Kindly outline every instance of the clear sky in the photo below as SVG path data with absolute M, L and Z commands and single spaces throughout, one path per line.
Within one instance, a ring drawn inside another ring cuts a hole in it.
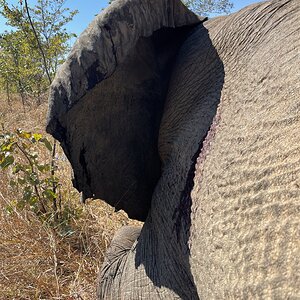
M 108 5 L 108 0 L 66 0 L 66 6 L 73 10 L 74 9 L 78 9 L 79 13 L 74 17 L 73 21 L 68 24 L 68 30 L 79 35 L 87 26 L 100 11 Z M 248 5 L 260 1 L 258 0 L 231 0 L 234 5 L 232 12 L 234 12 Z M 0 33 L 6 29 L 5 24 L 5 20 L 0 15 Z M 29 7 L 30 6 L 35 4 L 35 0 L 28 0 Z M 8 3 L 17 3 L 17 0 L 8 0 Z

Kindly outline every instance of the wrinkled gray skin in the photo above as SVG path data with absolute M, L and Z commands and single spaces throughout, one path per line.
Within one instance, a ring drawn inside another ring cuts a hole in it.
M 300 2 L 296 0 L 269 1 L 253 5 L 229 16 L 206 20 L 199 18 L 189 11 L 177 0 L 127 0 L 113 2 L 112 6 L 99 15 L 78 40 L 68 59 L 58 73 L 51 87 L 49 116 L 47 130 L 61 142 L 74 170 L 74 184 L 85 197 L 101 198 L 117 208 L 125 210 L 131 217 L 145 221 L 143 229 L 126 227 L 116 234 L 108 251 L 98 282 L 98 299 L 105 299 L 270 299 L 296 299 L 300 297 L 299 267 L 300 141 Z

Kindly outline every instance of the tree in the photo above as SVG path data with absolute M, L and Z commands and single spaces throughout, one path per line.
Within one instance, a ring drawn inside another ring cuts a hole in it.
M 64 7 L 65 0 L 37 0 L 36 4 L 33 8 L 27 7 L 27 2 L 20 1 L 17 6 L 9 5 L 7 0 L 0 0 L 0 13 L 6 18 L 7 24 L 14 28 L 10 32 L 6 31 L 0 38 L 0 83 L 7 93 L 17 91 L 24 102 L 25 94 L 37 99 L 39 103 L 41 95 L 48 89 L 49 83 L 52 79 L 59 65 L 64 61 L 65 57 L 69 50 L 69 39 L 75 35 L 67 32 L 65 25 L 72 20 L 77 11 L 72 11 Z
M 183 0 L 184 3 L 192 10 L 197 14 L 206 16 L 210 14 L 210 13 L 217 14 L 228 14 L 232 8 L 233 7 L 233 3 L 228 0 Z
M 39 54 L 37 51 L 33 51 L 31 46 L 26 40 L 22 31 L 6 32 L 1 38 L 0 43 L 2 51 L 0 51 L 0 82 L 5 89 L 9 99 L 9 93 L 18 93 L 21 97 L 23 104 L 25 104 L 26 95 L 30 95 L 39 98 L 40 95 L 47 83 L 43 75 L 43 71 L 39 63 Z
M 210 13 L 217 14 L 228 14 L 233 7 L 233 3 L 228 0 L 182 0 L 185 4 L 188 7 L 196 13 L 200 15 L 206 16 L 210 14 Z M 109 0 L 108 4 L 112 4 L 111 3 L 116 0 Z

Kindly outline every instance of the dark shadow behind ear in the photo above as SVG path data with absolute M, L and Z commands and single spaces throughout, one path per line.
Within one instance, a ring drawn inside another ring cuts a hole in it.
M 101 198 L 118 209 L 124 209 L 130 217 L 145 221 L 150 206 L 153 190 L 160 176 L 160 161 L 157 148 L 158 131 L 172 66 L 178 49 L 192 28 L 203 20 L 192 13 L 178 0 L 135 0 L 117 1 L 99 15 L 79 38 L 66 61 L 59 70 L 50 88 L 48 120 L 47 131 L 59 140 L 72 166 L 74 173 L 74 186 L 87 197 Z

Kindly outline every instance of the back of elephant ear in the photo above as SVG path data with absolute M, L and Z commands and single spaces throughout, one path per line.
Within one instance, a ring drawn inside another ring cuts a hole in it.
M 108 138 L 117 138 L 120 132 L 115 133 L 99 124 L 99 116 L 106 118 L 116 118 L 114 110 L 107 116 L 103 116 L 103 110 L 110 106 L 114 107 L 121 102 L 125 109 L 135 111 L 135 115 L 128 113 L 130 119 L 124 123 L 124 127 L 129 126 L 131 131 L 137 128 L 142 128 L 135 136 L 131 137 L 132 143 L 136 145 L 134 151 L 135 169 L 132 176 L 137 178 L 137 182 L 146 182 L 138 187 L 146 194 L 151 194 L 160 175 L 160 165 L 157 147 L 158 131 L 170 74 L 178 49 L 192 28 L 204 20 L 190 11 L 178 0 L 116 0 L 107 9 L 100 13 L 79 38 L 75 44 L 69 56 L 56 75 L 50 89 L 47 131 L 60 141 L 65 152 L 73 167 L 75 187 L 87 197 L 101 198 L 101 193 L 96 189 L 100 180 L 105 181 L 105 176 L 101 172 L 103 162 L 106 158 L 100 155 L 100 139 L 109 132 Z M 121 196 L 118 201 L 108 198 L 104 200 L 118 209 L 124 209 L 130 216 L 144 221 L 150 206 L 151 197 L 146 196 L 138 200 L 136 198 L 123 200 Z M 115 142 L 119 147 L 127 148 L 121 143 Z M 107 187 L 112 182 L 107 181 Z M 131 185 L 132 180 L 126 184 Z
M 188 29 L 182 31 L 182 28 L 193 26 L 203 21 L 205 18 L 197 16 L 186 8 L 179 0 L 161 0 L 157 1 L 141 0 L 115 0 L 111 5 L 97 16 L 80 36 L 74 45 L 67 59 L 57 73 L 50 89 L 47 131 L 55 136 L 56 132 L 56 127 L 54 123 L 59 121 L 62 116 L 69 110 L 91 89 L 97 84 L 111 76 L 119 65 L 123 63 L 131 52 L 133 52 L 139 40 L 144 37 L 150 37 L 161 30 L 167 28 L 186 33 Z M 178 38 L 174 32 L 168 41 L 181 43 L 182 37 L 180 33 Z M 165 45 L 170 49 L 165 42 L 164 45 L 157 45 L 161 48 Z

